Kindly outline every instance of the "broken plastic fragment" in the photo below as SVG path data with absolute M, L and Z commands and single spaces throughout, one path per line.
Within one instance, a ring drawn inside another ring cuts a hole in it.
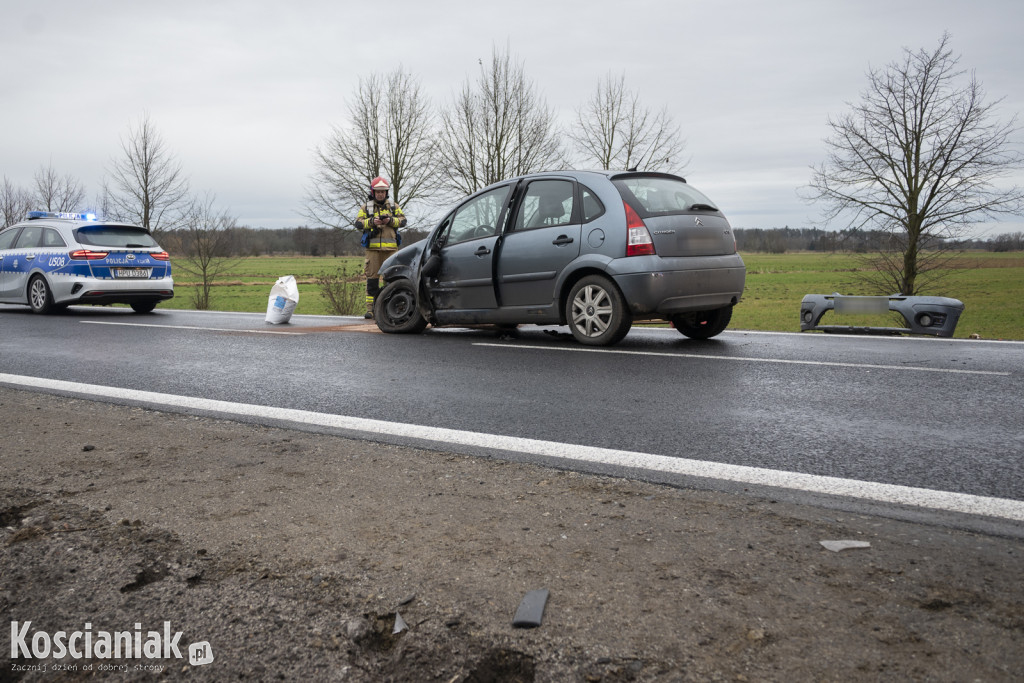
M 546 589 L 530 591 L 522 600 L 515 614 L 513 621 L 513 627 L 530 628 L 537 627 L 541 625 L 544 610 L 550 592 Z
M 405 630 L 408 630 L 408 626 L 399 613 L 396 610 L 396 617 L 394 626 L 392 634 L 397 634 Z
M 821 545 L 830 551 L 837 552 L 848 549 L 866 548 L 870 548 L 870 543 L 865 541 L 843 540 L 837 540 L 835 541 L 820 541 Z

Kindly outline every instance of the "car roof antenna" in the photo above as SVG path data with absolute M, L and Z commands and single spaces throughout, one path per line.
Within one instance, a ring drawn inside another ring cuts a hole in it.
M 640 156 L 642 157 L 638 160 L 637 164 L 632 167 L 627 169 L 627 172 L 637 172 L 639 167 L 639 165 L 643 160 L 643 156 Z

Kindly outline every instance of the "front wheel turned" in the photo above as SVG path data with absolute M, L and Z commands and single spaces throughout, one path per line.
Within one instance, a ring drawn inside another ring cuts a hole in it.
M 421 332 L 425 329 L 428 323 L 420 313 L 416 304 L 416 294 L 412 284 L 409 280 L 402 279 L 389 283 L 377 296 L 374 303 L 374 319 L 379 329 L 385 333 L 402 334 L 413 334 Z

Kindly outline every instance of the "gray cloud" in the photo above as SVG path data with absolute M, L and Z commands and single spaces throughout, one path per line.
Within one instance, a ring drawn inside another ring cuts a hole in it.
M 36 3 L 5 3 L 1 14 L 7 33 L 0 47 L 2 157 L 0 173 L 26 187 L 41 164 L 79 177 L 93 195 L 129 124 L 147 111 L 198 190 L 210 190 L 247 225 L 273 227 L 302 224 L 299 208 L 311 166 L 311 150 L 346 113 L 345 102 L 360 76 L 403 66 L 420 78 L 427 93 L 440 105 L 490 56 L 493 45 L 510 47 L 565 123 L 606 72 L 622 73 L 649 107 L 667 106 L 686 138 L 689 163 L 684 174 L 722 206 L 737 227 L 815 226 L 815 209 L 800 202 L 796 190 L 809 179 L 808 166 L 821 160 L 828 115 L 841 113 L 865 86 L 865 70 L 900 58 L 902 48 L 932 48 L 947 29 L 964 68 L 974 71 L 993 99 L 1002 97 L 1005 119 L 1024 108 L 1024 51 L 1016 33 L 1024 22 L 1024 6 L 1017 0 L 981 0 L 970 4 L 945 0 L 834 2 L 809 1 L 561 2 L 529 0 L 497 6 L 462 1 L 365 3 L 186 0 L 170 4 L 42 0 Z M 1020 223 L 1006 223 L 999 229 L 1022 229 Z

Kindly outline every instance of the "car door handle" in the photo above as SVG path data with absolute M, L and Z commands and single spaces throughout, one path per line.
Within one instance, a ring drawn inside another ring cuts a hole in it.
M 28 261 L 33 260 L 35 259 L 36 255 L 32 254 L 28 254 L 30 255 L 26 255 L 25 259 Z
M 557 239 L 552 242 L 553 245 L 560 246 L 573 243 L 574 239 L 565 235 L 560 235 Z
M 491 250 L 485 246 L 481 246 L 473 253 L 478 256 L 483 256 L 491 253 Z

